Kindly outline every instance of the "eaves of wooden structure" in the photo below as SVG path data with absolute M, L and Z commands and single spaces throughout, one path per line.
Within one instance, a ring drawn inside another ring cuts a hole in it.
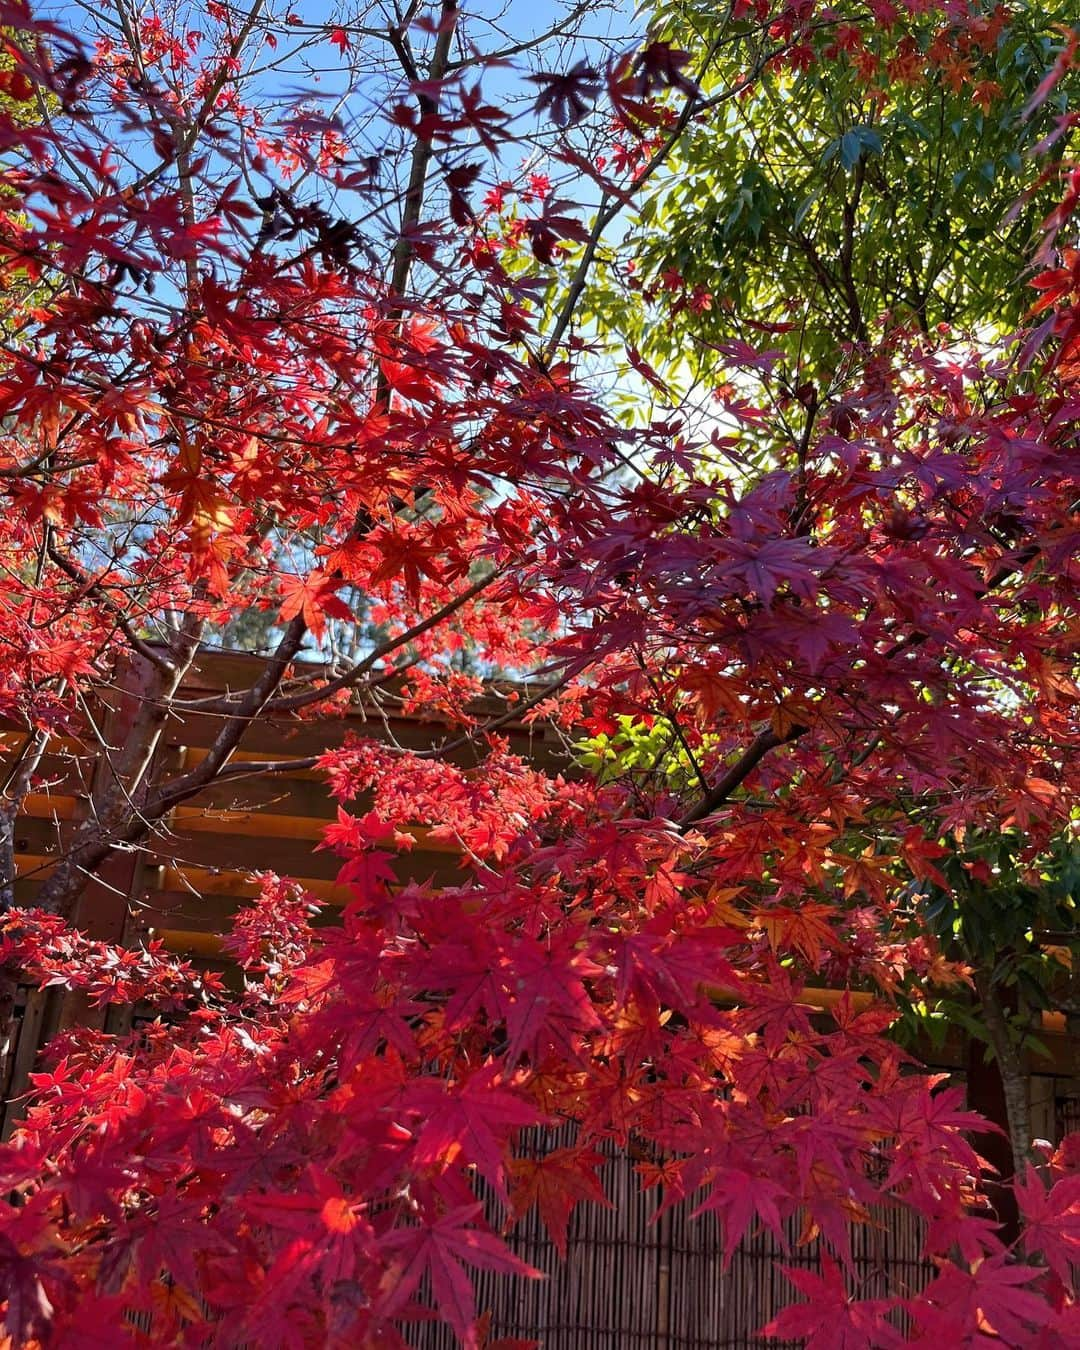
M 255 719 L 232 758 L 298 765 L 270 774 L 219 781 L 174 809 L 145 845 L 115 855 L 102 874 L 90 878 L 77 922 L 95 939 L 131 943 L 152 930 L 176 950 L 210 953 L 238 905 L 255 891 L 248 877 L 253 871 L 271 871 L 295 879 L 331 905 L 344 902 L 345 893 L 333 883 L 341 861 L 316 847 L 336 810 L 319 775 L 305 764 L 355 734 L 391 741 L 408 749 L 428 749 L 459 736 L 438 719 L 403 714 L 392 687 L 383 690 L 380 707 L 351 708 L 339 717 Z M 94 743 L 55 738 L 40 768 L 41 787 L 27 799 L 16 834 L 17 900 L 28 905 L 64 848 L 74 824 L 85 817 L 97 770 L 107 750 Z M 151 781 L 190 769 L 204 760 L 221 720 L 211 712 L 172 714 L 150 773 Z M 250 685 L 260 658 L 244 654 L 207 652 L 194 664 L 176 702 L 193 701 Z M 150 686 L 134 667 L 121 690 L 101 691 L 99 729 L 106 747 L 121 745 L 133 705 Z M 559 752 L 551 727 L 511 720 L 498 726 L 512 751 L 537 764 L 553 764 Z M 454 874 L 456 849 L 417 827 L 415 848 L 402 861 L 408 875 L 444 878 Z M 11 726 L 0 731 L 0 750 L 14 754 L 26 735 Z M 479 719 L 505 711 L 504 701 L 480 699 L 473 710 Z M 465 745 L 452 757 L 467 765 L 479 752 Z

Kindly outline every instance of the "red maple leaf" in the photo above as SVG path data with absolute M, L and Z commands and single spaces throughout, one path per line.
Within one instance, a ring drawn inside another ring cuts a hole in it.
M 944 1337 L 943 1343 L 957 1344 L 956 1337 L 976 1328 L 1001 1339 L 1006 1345 L 1023 1346 L 1033 1343 L 1039 1329 L 1051 1320 L 1052 1308 L 1040 1295 L 1027 1287 L 1040 1278 L 1042 1272 L 1029 1266 L 1011 1263 L 1006 1253 L 976 1261 L 967 1270 L 950 1262 L 941 1262 L 939 1274 L 920 1296 L 906 1301 L 905 1306 L 928 1334 Z
M 899 1346 L 902 1340 L 886 1320 L 886 1315 L 898 1302 L 894 1299 L 856 1300 L 849 1297 L 840 1268 L 826 1253 L 821 1258 L 822 1274 L 790 1267 L 782 1267 L 784 1275 L 806 1296 L 805 1301 L 783 1309 L 762 1330 L 766 1336 L 778 1339 L 798 1339 L 806 1350 L 865 1350 L 869 1346 Z
M 316 569 L 306 577 L 288 576 L 283 579 L 282 588 L 284 597 L 279 613 L 280 620 L 285 623 L 300 614 L 316 639 L 324 636 L 327 618 L 346 620 L 352 619 L 352 610 L 334 593 L 342 583 Z
M 538 1123 L 544 1118 L 532 1102 L 513 1091 L 502 1080 L 499 1065 L 490 1064 L 470 1075 L 463 1084 L 448 1086 L 440 1081 L 422 1080 L 409 1094 L 409 1105 L 419 1107 L 425 1120 L 418 1131 L 413 1157 L 419 1165 L 458 1163 L 476 1166 L 502 1199 L 507 1200 L 506 1177 L 507 1137 L 520 1128 Z
M 753 1174 L 739 1167 L 725 1166 L 714 1172 L 710 1179 L 711 1193 L 693 1212 L 692 1217 L 709 1211 L 717 1213 L 723 1225 L 724 1267 L 728 1267 L 752 1220 L 758 1217 L 772 1233 L 785 1251 L 789 1247 L 783 1228 L 779 1202 L 786 1196 L 784 1187 L 767 1177 Z
M 511 1165 L 512 1178 L 511 1207 L 515 1222 L 536 1206 L 548 1233 L 561 1255 L 566 1253 L 569 1218 L 577 1205 L 586 1201 L 610 1206 L 597 1173 L 605 1161 L 600 1154 L 589 1148 L 565 1147 L 537 1156 L 516 1158 Z
M 1029 1163 L 1022 1181 L 1015 1181 L 1014 1187 L 1024 1220 L 1023 1239 L 1024 1249 L 1031 1254 L 1040 1253 L 1065 1287 L 1071 1284 L 1073 1271 L 1080 1263 L 1080 1175 L 1063 1176 L 1048 1188 L 1037 1171 Z
M 382 1247 L 394 1256 L 380 1283 L 384 1312 L 389 1316 L 402 1312 L 426 1274 L 430 1278 L 432 1295 L 442 1315 L 460 1338 L 466 1350 L 480 1350 L 473 1289 L 467 1268 L 472 1267 L 539 1279 L 540 1272 L 527 1265 L 493 1234 L 478 1225 L 482 1206 L 475 1204 L 451 1210 L 429 1224 L 394 1229 L 382 1238 Z

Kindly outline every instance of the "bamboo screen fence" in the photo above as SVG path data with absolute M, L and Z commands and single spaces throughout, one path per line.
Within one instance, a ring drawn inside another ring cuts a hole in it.
M 496 1345 L 500 1337 L 534 1340 L 546 1350 L 714 1350 L 785 1345 L 779 1341 L 763 1342 L 758 1330 L 798 1294 L 782 1274 L 781 1266 L 819 1270 L 819 1241 L 801 1242 L 797 1222 L 786 1225 L 787 1251 L 770 1232 L 748 1237 L 725 1270 L 719 1227 L 713 1214 L 691 1218 L 689 1206 L 674 1207 L 656 1219 L 660 1190 L 642 1191 L 633 1158 L 609 1146 L 601 1174 L 611 1208 L 583 1204 L 571 1215 L 565 1260 L 555 1252 L 534 1209 L 507 1238 L 522 1258 L 545 1274 L 542 1280 L 523 1280 L 478 1272 L 477 1306 L 490 1316 L 490 1337 Z M 863 1298 L 923 1288 L 935 1271 L 920 1259 L 920 1232 L 912 1215 L 895 1213 L 877 1215 L 873 1223 L 851 1226 L 854 1282 Z M 419 1350 L 454 1350 L 456 1342 L 447 1328 L 434 1323 L 410 1328 L 406 1338 Z M 525 1147 L 537 1153 L 571 1144 L 572 1130 L 532 1134 Z

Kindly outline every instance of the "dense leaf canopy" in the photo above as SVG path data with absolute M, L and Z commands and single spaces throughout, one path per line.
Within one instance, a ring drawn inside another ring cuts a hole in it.
M 1048 988 L 1035 908 L 1068 958 L 1075 912 L 1077 431 L 1080 408 L 1080 171 L 1069 162 L 1073 38 L 1036 14 L 961 3 L 816 7 L 810 0 L 665 7 L 636 45 L 585 30 L 591 5 L 570 10 L 544 41 L 506 40 L 444 3 L 309 23 L 257 0 L 246 13 L 212 0 L 185 19 L 116 8 L 90 43 L 9 3 L 11 95 L 40 114 L 0 119 L 0 267 L 11 288 L 1 362 L 0 711 L 22 734 L 4 785 L 1 954 L 7 1024 L 19 982 L 157 1012 L 135 1035 L 71 1029 L 50 1044 L 19 1131 L 1 1149 L 0 1291 L 13 1345 L 400 1346 L 432 1308 L 469 1348 L 482 1345 L 475 1270 L 532 1278 L 505 1235 L 535 1205 L 559 1247 L 574 1208 L 602 1200 L 601 1144 L 651 1158 L 664 1203 L 717 1215 L 728 1253 L 759 1225 L 780 1236 L 790 1220 L 824 1244 L 820 1275 L 800 1270 L 770 1333 L 824 1345 L 1077 1345 L 1077 1140 L 1041 1154 L 1014 1128 L 1020 1230 L 1002 1228 L 963 1093 L 920 1065 L 889 1030 L 918 1005 L 978 989 L 1001 1012 L 986 944 L 1010 942 L 1010 975 Z M 450 744 L 418 753 L 384 736 L 351 741 L 318 762 L 341 809 L 326 838 L 350 897 L 335 924 L 289 879 L 266 876 L 225 943 L 242 977 L 229 981 L 172 958 L 160 944 L 115 949 L 78 931 L 85 884 L 116 853 L 168 840 L 170 813 L 212 783 L 281 769 L 243 754 L 252 724 L 333 714 L 350 701 L 375 717 L 437 709 Z M 60 736 L 94 747 L 102 767 L 31 907 L 14 904 L 15 820 Z M 851 1231 L 883 1206 L 915 1217 L 936 1273 L 925 1287 L 853 1288 Z M 184 682 L 203 648 L 255 611 L 269 651 L 245 686 L 195 697 Z M 562 776 L 522 763 L 498 736 L 509 717 L 543 717 L 581 747 Z M 461 856 L 457 881 L 398 883 L 390 863 L 422 825 Z M 193 715 L 216 728 L 199 761 L 150 772 L 167 722 Z M 107 744 L 96 717 L 135 665 L 146 674 L 123 746 Z M 523 1130 L 561 1125 L 574 1141 L 543 1159 L 523 1153 Z M 476 712 L 482 672 L 518 676 L 497 713 Z M 807 991 L 837 990 L 828 1015 Z

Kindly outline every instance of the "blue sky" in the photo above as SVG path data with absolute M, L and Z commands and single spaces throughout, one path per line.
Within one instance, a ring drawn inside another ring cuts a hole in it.
M 262 82 L 262 98 L 288 100 L 302 89 L 321 92 L 330 102 L 345 91 L 353 53 L 339 53 L 325 39 L 336 24 L 386 29 L 397 7 L 391 0 L 265 0 L 262 13 L 273 21 L 279 42 L 275 55 L 282 67 L 266 73 Z M 524 81 L 527 68 L 550 70 L 567 69 L 583 57 L 600 62 L 606 52 L 621 49 L 640 31 L 641 21 L 631 0 L 593 0 L 574 21 L 575 42 L 559 37 L 542 49 L 516 57 L 512 67 L 487 67 L 482 80 L 487 100 L 503 104 L 535 97 L 536 87 Z M 547 33 L 581 5 L 571 0 L 463 0 L 464 31 L 485 54 Z M 130 12 L 149 15 L 159 9 L 169 27 L 199 28 L 206 0 L 156 5 L 147 0 L 38 0 L 36 11 L 58 20 L 85 39 L 115 27 L 116 6 L 124 4 Z M 355 127 L 386 98 L 386 78 L 361 83 L 350 96 L 349 105 L 342 110 Z M 288 69 L 289 34 L 299 41 L 319 39 L 313 70 Z M 251 0 L 224 0 L 242 17 L 249 11 Z M 438 14 L 439 4 L 424 3 L 419 16 Z M 413 34 L 418 56 L 424 42 L 423 34 Z M 299 22 L 290 27 L 282 21 L 290 14 Z M 366 40 L 355 34 L 349 39 L 356 46 Z M 369 52 L 382 45 L 367 38 Z

